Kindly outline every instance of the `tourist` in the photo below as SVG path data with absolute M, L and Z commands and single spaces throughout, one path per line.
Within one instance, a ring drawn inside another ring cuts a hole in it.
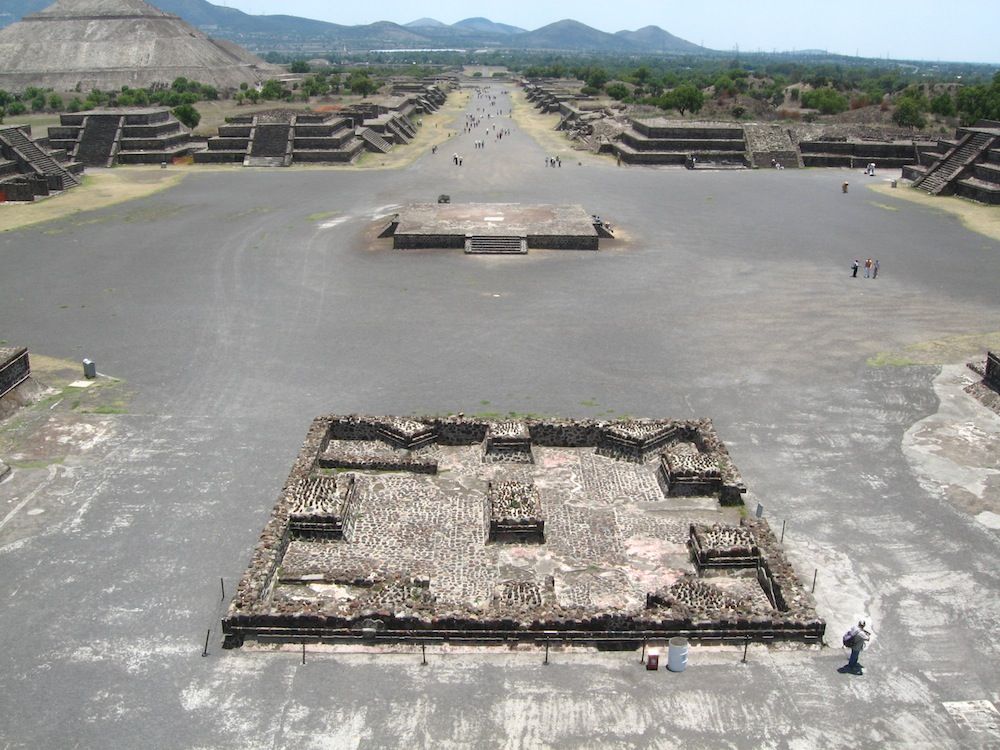
M 871 633 L 866 627 L 866 621 L 862 619 L 858 622 L 857 626 L 850 628 L 844 636 L 843 641 L 844 646 L 851 649 L 851 654 L 847 665 L 839 670 L 845 672 L 851 672 L 858 675 L 863 674 L 863 666 L 859 662 L 860 653 L 864 650 L 871 637 Z
M 852 277 L 856 278 L 860 264 L 858 259 L 854 259 L 852 266 Z
M 871 270 L 873 265 L 873 261 L 871 258 L 867 258 L 864 264 L 865 272 L 865 278 L 870 278 Z
M 872 279 L 877 278 L 879 270 L 880 264 L 879 260 L 875 259 L 873 264 L 872 271 Z

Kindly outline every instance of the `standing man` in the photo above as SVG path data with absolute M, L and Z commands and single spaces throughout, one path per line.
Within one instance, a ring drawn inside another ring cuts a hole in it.
M 845 646 L 851 648 L 851 654 L 847 665 L 842 670 L 851 672 L 859 675 L 863 674 L 863 666 L 858 662 L 860 654 L 865 648 L 871 637 L 871 632 L 867 629 L 865 620 L 860 620 L 857 625 L 849 629 L 842 639 Z
M 870 278 L 871 271 L 873 264 L 872 258 L 867 258 L 864 264 L 865 272 L 865 278 Z
M 872 279 L 877 278 L 879 270 L 880 264 L 878 259 L 875 259 L 873 265 L 873 272 Z
M 852 266 L 852 277 L 856 278 L 860 264 L 858 259 L 854 259 Z

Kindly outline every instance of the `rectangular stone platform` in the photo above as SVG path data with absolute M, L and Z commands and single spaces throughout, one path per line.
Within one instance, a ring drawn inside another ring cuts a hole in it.
M 499 237 L 524 239 L 528 248 L 597 250 L 598 246 L 598 234 L 591 216 L 579 205 L 496 203 L 440 204 L 412 204 L 402 208 L 395 219 L 398 223 L 393 234 L 393 247 L 397 249 L 436 248 L 465 248 L 467 237 Z
M 599 451 L 609 433 L 643 449 L 666 440 L 661 449 L 690 454 L 692 445 L 712 463 L 714 479 L 738 497 L 743 490 L 742 479 L 709 420 L 650 419 L 622 421 L 359 416 L 330 415 L 315 420 L 222 623 L 228 647 L 240 646 L 247 637 L 262 642 L 457 639 L 479 642 L 552 640 L 605 643 L 680 636 L 702 639 L 790 639 L 816 642 L 826 628 L 765 522 L 742 519 L 738 508 L 725 508 L 717 485 L 710 496 L 676 498 L 658 484 L 659 454 L 608 456 Z M 500 440 L 534 451 L 535 464 L 484 461 L 483 448 Z M 350 459 L 356 470 L 330 469 L 330 455 Z M 711 568 L 712 577 L 701 578 L 701 568 Z

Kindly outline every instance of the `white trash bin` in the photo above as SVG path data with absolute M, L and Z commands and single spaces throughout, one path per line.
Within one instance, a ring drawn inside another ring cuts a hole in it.
M 673 672 L 682 672 L 686 669 L 688 654 L 688 642 L 686 638 L 680 637 L 671 637 L 668 643 L 668 658 L 667 669 Z

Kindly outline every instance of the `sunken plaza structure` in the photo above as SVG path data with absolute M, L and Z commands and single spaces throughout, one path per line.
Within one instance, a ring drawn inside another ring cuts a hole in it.
M 709 420 L 589 420 L 331 415 L 315 419 L 223 620 L 226 646 L 239 647 L 249 638 L 258 642 L 369 640 L 561 641 L 630 647 L 645 639 L 681 636 L 702 640 L 821 641 L 826 627 L 766 522 L 742 514 L 744 482 Z

